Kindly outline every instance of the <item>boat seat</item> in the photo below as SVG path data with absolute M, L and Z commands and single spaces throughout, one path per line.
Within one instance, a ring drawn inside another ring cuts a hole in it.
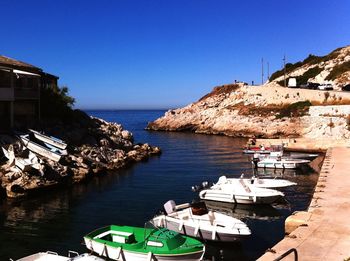
M 124 232 L 120 232 L 114 231 L 115 232 L 111 233 L 112 241 L 118 243 L 124 243 L 122 244 L 128 243 L 126 244 L 131 244 L 136 242 L 135 237 L 133 233 Z

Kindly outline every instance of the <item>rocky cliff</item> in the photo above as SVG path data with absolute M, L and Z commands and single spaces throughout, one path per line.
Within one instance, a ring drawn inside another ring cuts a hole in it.
M 350 138 L 349 126 L 350 122 L 348 114 L 339 112 L 333 106 L 347 107 L 350 103 L 350 93 L 334 91 L 325 91 L 285 88 L 273 83 L 263 86 L 224 85 L 214 88 L 212 92 L 186 107 L 167 111 L 164 116 L 150 123 L 147 128 L 151 130 L 174 131 L 192 131 L 198 133 L 249 137 L 254 136 L 267 138 L 290 137 L 306 137 L 315 138 L 319 137 L 328 138 Z M 321 106 L 327 108 L 319 115 L 309 114 L 309 109 L 315 106 Z

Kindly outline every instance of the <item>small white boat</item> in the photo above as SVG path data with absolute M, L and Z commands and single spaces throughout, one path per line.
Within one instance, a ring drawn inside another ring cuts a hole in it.
M 63 140 L 57 138 L 52 136 L 48 136 L 41 133 L 37 131 L 30 129 L 28 130 L 33 133 L 36 139 L 40 140 L 46 143 L 56 147 L 62 150 L 66 149 L 67 145 Z
M 71 251 L 68 252 L 68 256 L 63 256 L 59 255 L 55 252 L 49 251 L 45 252 L 41 252 L 25 257 L 15 260 L 18 261 L 105 261 L 102 258 L 86 253 L 79 255 L 77 252 Z M 12 260 L 14 259 L 9 259 Z
M 8 150 L 2 147 L 3 152 L 6 158 L 8 158 L 9 163 L 14 161 L 16 166 L 20 169 L 20 170 L 25 172 L 30 170 L 31 168 L 40 169 L 41 164 L 40 161 L 35 154 L 30 151 L 28 153 L 28 157 L 25 158 L 21 157 L 16 157 L 14 153 L 13 147 L 11 144 L 8 149 Z
M 242 179 L 238 179 L 237 181 L 231 183 L 215 184 L 209 189 L 202 190 L 199 194 L 199 197 L 204 200 L 210 200 L 222 202 L 242 204 L 271 204 L 285 195 L 281 192 L 276 190 L 264 188 L 257 187 L 250 183 L 250 181 Z
M 60 152 L 50 150 L 49 148 L 39 144 L 35 142 L 30 140 L 28 133 L 27 135 L 21 135 L 20 137 L 24 145 L 25 146 L 30 150 L 37 154 L 50 159 L 57 162 L 60 160 L 63 155 L 64 154 L 58 153 Z
M 272 168 L 277 169 L 275 168 L 284 169 L 292 169 L 301 168 L 301 167 L 306 165 L 306 164 L 310 163 L 310 160 L 300 159 L 295 159 L 286 157 L 282 157 L 282 153 L 280 152 L 271 152 L 270 156 L 263 157 L 257 156 L 259 155 L 254 155 L 253 162 L 252 160 L 253 165 L 259 168 Z
M 213 187 L 219 186 L 223 184 L 232 184 L 234 187 L 237 182 L 244 181 L 244 183 L 249 183 L 254 186 L 260 188 L 272 188 L 270 189 L 277 188 L 283 188 L 291 186 L 297 185 L 297 183 L 282 179 L 265 179 L 257 177 L 247 178 L 243 178 L 243 174 L 240 178 L 226 178 L 226 176 L 221 176 L 218 181 Z
M 151 222 L 158 227 L 164 227 L 166 228 L 188 236 L 195 237 L 202 240 L 208 240 L 220 242 L 230 242 L 244 239 L 251 235 L 251 231 L 245 223 L 238 219 L 215 211 L 208 211 L 203 201 L 196 204 L 191 205 L 188 203 L 176 206 L 175 201 L 171 200 L 163 205 L 167 214 L 160 215 L 153 218 Z

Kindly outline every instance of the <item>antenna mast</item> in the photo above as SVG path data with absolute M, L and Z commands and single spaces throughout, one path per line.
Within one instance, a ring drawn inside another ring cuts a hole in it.
M 261 77 L 262 75 L 262 81 L 261 83 L 263 86 L 264 82 L 264 65 L 263 58 L 261 59 L 262 69 L 262 73 Z
M 286 87 L 286 58 L 285 54 L 283 59 L 284 65 L 284 87 Z

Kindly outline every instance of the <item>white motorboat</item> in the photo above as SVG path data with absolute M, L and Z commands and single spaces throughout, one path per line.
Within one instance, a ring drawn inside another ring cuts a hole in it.
M 257 177 L 247 178 L 243 178 L 243 173 L 240 178 L 226 178 L 226 176 L 221 176 L 218 181 L 213 187 L 221 186 L 223 184 L 227 184 L 225 185 L 231 184 L 234 186 L 239 182 L 243 181 L 245 183 L 249 183 L 254 186 L 260 188 L 283 188 L 291 186 L 297 185 L 297 183 L 282 179 L 265 179 Z
M 58 148 L 62 150 L 66 149 L 67 145 L 63 140 L 57 138 L 52 136 L 48 136 L 41 133 L 37 131 L 30 129 L 28 130 L 33 133 L 36 139 L 40 140 L 46 143 Z
M 188 236 L 195 237 L 202 240 L 210 240 L 220 242 L 230 242 L 243 239 L 251 235 L 251 231 L 245 223 L 233 217 L 214 211 L 208 211 L 203 201 L 195 204 L 190 204 L 188 203 L 176 206 L 175 201 L 171 200 L 164 204 L 165 214 L 154 217 L 151 222 L 158 227 L 164 227 L 166 228 Z
M 273 203 L 280 198 L 285 195 L 281 192 L 276 190 L 264 188 L 257 187 L 250 183 L 250 181 L 243 179 L 239 179 L 235 182 L 229 183 L 221 182 L 224 184 L 215 184 L 209 189 L 202 190 L 199 194 L 199 197 L 204 200 L 210 200 L 222 202 L 244 204 L 269 204 Z
M 65 256 L 59 255 L 55 252 L 49 251 L 45 252 L 41 252 L 27 256 L 16 260 L 19 261 L 105 261 L 102 258 L 86 253 L 79 255 L 77 252 L 71 251 L 68 252 L 68 256 Z M 9 259 L 12 260 L 14 259 Z
M 301 168 L 301 167 L 306 165 L 306 164 L 310 163 L 310 160 L 300 159 L 295 159 L 286 157 L 282 157 L 282 152 L 270 152 L 272 153 L 268 156 L 262 157 L 258 155 L 254 155 L 252 162 L 254 166 L 254 167 L 263 168 L 272 168 L 277 169 L 275 168 L 284 169 L 292 169 Z
M 59 151 L 55 150 L 51 150 L 51 149 L 43 145 L 37 143 L 31 140 L 30 139 L 29 135 L 28 134 L 26 135 L 21 135 L 20 137 L 24 145 L 25 146 L 30 150 L 37 154 L 50 159 L 54 161 L 58 162 L 64 154 L 59 153 Z

